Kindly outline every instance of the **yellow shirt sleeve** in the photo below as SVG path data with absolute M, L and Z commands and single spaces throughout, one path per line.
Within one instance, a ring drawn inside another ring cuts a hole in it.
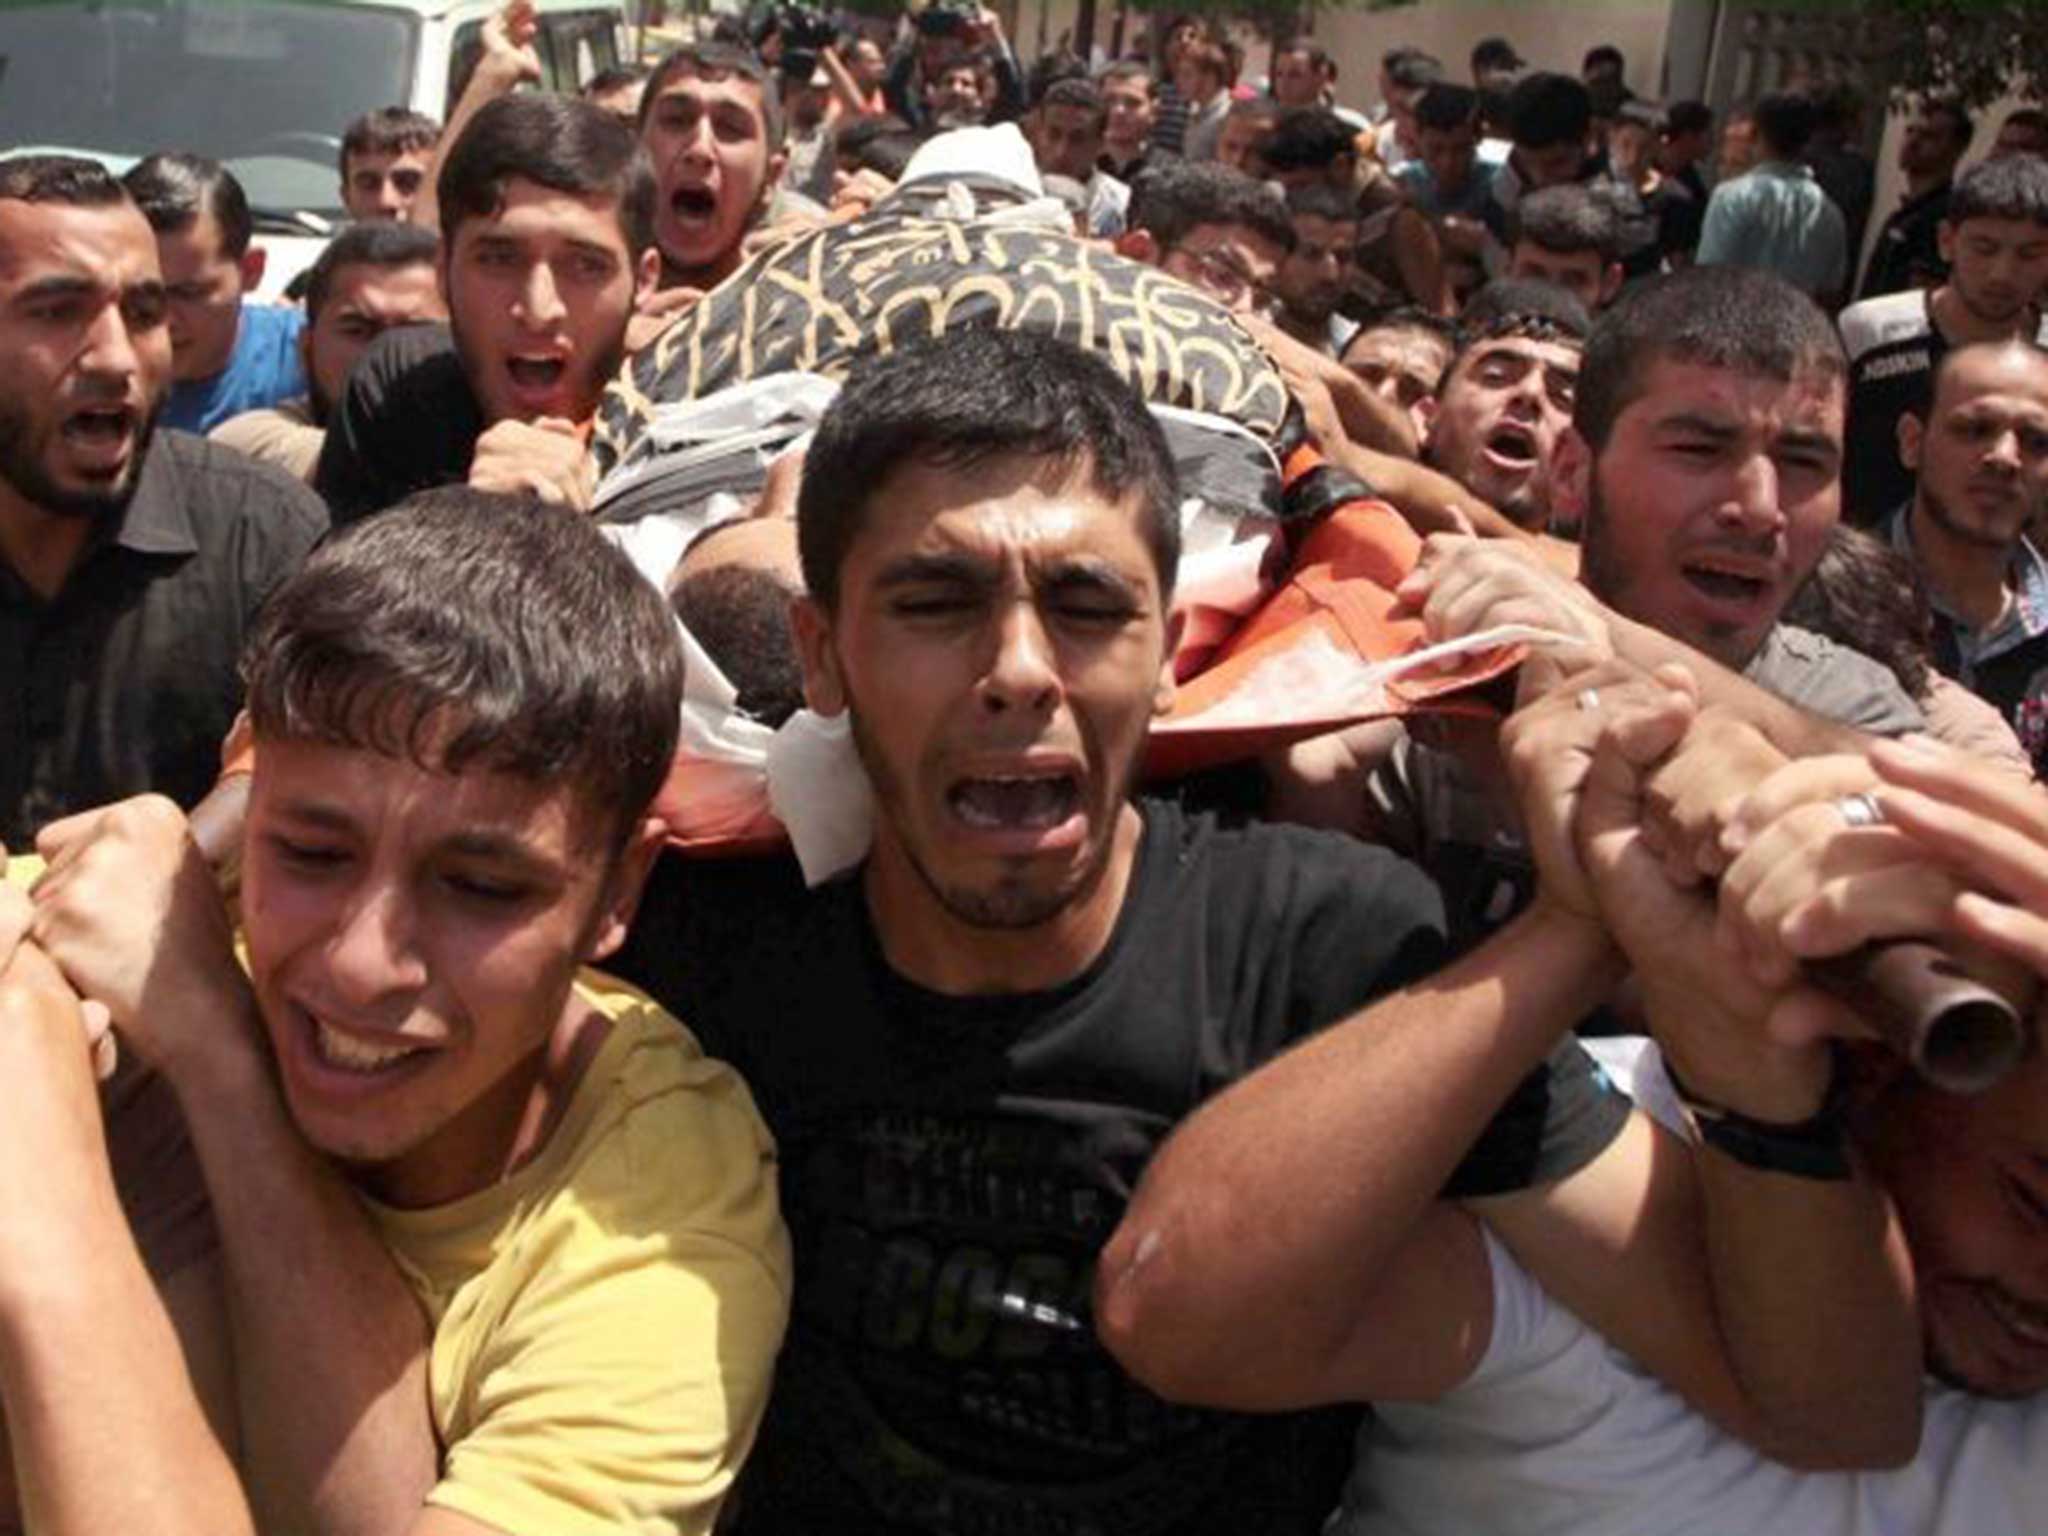
M 436 1419 L 446 1444 L 443 1478 L 428 1501 L 515 1536 L 708 1533 L 759 1427 L 788 1314 L 791 1264 L 778 1206 L 773 1144 L 742 1082 L 726 1065 L 705 1058 L 675 1022 L 642 1001 L 600 1058 L 606 1108 L 581 1134 L 572 1169 L 558 1170 L 548 1193 L 526 1188 L 514 1221 L 481 1241 L 493 1254 L 482 1274 L 449 1292 L 432 1351 Z M 480 1232 L 472 1224 L 459 1245 L 477 1252 Z M 626 1064 L 612 1070 L 613 1047 L 623 1047 Z

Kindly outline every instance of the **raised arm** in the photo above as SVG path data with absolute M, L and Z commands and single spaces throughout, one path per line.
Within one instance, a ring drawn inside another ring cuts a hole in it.
M 1604 732 L 1586 777 L 1571 853 L 1582 860 L 1609 928 L 1631 958 L 1649 1022 L 1675 1078 L 1698 1103 L 1699 1148 L 1689 1162 L 1652 1143 L 1635 1166 L 1617 1164 L 1605 1189 L 1533 1194 L 1487 1203 L 1484 1215 L 1547 1289 L 1725 1427 L 1781 1461 L 1811 1467 L 1887 1465 L 1911 1456 L 1918 1433 L 1920 1359 L 1909 1267 L 1885 1197 L 1861 1168 L 1830 1105 L 1830 1036 L 1861 1034 L 1854 1015 L 1806 990 L 1788 966 L 1760 976 L 1715 936 L 1726 917 L 1707 888 L 1673 882 L 1668 852 L 1647 832 L 1646 779 L 1671 746 L 1669 736 L 1617 721 Z M 1570 686 L 1510 722 L 1510 762 L 1525 780 L 1541 775 L 1555 750 L 1553 728 L 1605 713 L 1601 697 Z M 1690 735 L 1678 752 L 1728 753 L 1724 733 Z M 1796 1031 L 1781 1027 L 1789 1007 L 1806 1023 Z M 1722 901 L 1742 899 L 1731 882 Z
M 223 1246 L 248 1491 L 266 1529 L 312 1531 L 324 1536 L 385 1536 L 408 1529 L 437 1475 L 437 1454 L 427 1408 L 425 1319 L 351 1191 L 293 1127 L 271 1067 L 262 1023 L 231 944 L 227 921 L 208 870 L 176 807 L 158 797 L 146 797 L 51 825 L 38 842 L 51 867 L 35 889 L 35 933 L 81 994 L 105 1004 L 126 1041 L 167 1077 L 179 1095 L 206 1180 Z
M 132 1240 L 108 1163 L 87 1035 L 78 1000 L 37 945 L 15 941 L 30 923 L 24 896 L 0 882 L 0 1210 L 0 1395 L 25 1528 L 46 1536 L 98 1536 L 109 1531 L 151 1531 L 173 1536 L 229 1536 L 254 1530 L 227 1453 L 208 1422 L 171 1320 Z

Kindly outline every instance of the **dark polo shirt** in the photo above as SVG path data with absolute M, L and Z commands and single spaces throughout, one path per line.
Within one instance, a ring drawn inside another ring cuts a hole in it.
M 304 485 L 280 471 L 186 433 L 159 430 L 150 445 L 133 498 L 117 519 L 109 519 L 55 598 L 45 601 L 0 558 L 0 843 L 25 849 L 41 827 L 66 815 L 140 792 L 160 792 L 188 809 L 204 796 L 218 775 L 220 745 L 240 705 L 237 660 L 261 600 L 301 563 L 328 525 L 323 506 Z

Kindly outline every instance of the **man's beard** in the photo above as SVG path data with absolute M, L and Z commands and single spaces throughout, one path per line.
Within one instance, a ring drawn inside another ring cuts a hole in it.
M 1050 887 L 1027 886 L 1004 881 L 989 889 L 944 885 L 919 857 L 910 839 L 898 836 L 897 843 L 918 880 L 949 915 L 967 927 L 1005 931 L 1029 929 L 1047 923 L 1094 891 L 1108 867 L 1116 845 L 1113 830 L 1089 862 L 1070 878 Z M 891 772 L 879 748 L 864 727 L 862 712 L 849 701 L 848 714 L 855 748 L 872 786 L 877 820 L 899 813 L 909 798 L 904 787 Z M 1119 811 L 1126 801 L 1131 785 L 1128 779 L 1111 805 Z
M 2021 518 L 2010 534 L 2002 536 L 1979 527 L 1970 526 L 1957 518 L 1944 498 L 1922 481 L 1918 488 L 1918 503 L 1933 524 L 1953 540 L 1980 550 L 2003 552 L 2011 548 L 2038 514 L 2039 508 Z
M 128 463 L 117 481 L 85 489 L 67 489 L 55 483 L 43 468 L 32 421 L 14 401 L 0 402 L 0 475 L 23 500 L 54 516 L 93 519 L 112 517 L 124 509 L 132 498 L 155 427 L 155 409 L 141 416 Z M 62 427 L 52 426 L 46 436 L 60 432 Z

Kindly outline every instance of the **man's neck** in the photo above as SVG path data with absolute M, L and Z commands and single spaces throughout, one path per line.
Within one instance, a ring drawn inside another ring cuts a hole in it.
M 1106 949 L 1127 898 L 1143 835 L 1143 817 L 1128 801 L 1121 807 L 1106 864 L 1094 884 L 1046 921 L 1023 928 L 998 928 L 967 923 L 948 910 L 884 828 L 878 827 L 875 851 L 864 871 L 864 893 L 877 938 L 890 967 L 913 984 L 947 996 L 968 997 L 1026 994 L 1056 987 L 1083 973 Z
M 1942 338 L 1953 347 L 1975 342 L 2013 338 L 2033 339 L 2040 328 L 2040 312 L 2035 305 L 2027 305 L 2010 320 L 1986 320 L 1973 313 L 1964 303 L 1953 284 L 1936 289 L 1929 301 L 1929 313 Z
M 57 515 L 22 499 L 12 486 L 0 482 L 0 557 L 38 597 L 48 601 L 59 593 L 88 548 L 97 520 L 89 515 Z
M 539 1157 L 560 1127 L 589 1068 L 614 1026 L 611 1020 L 572 989 L 565 1001 L 560 1020 L 541 1049 L 437 1130 L 423 1146 L 373 1171 L 363 1183 L 374 1198 L 399 1209 L 427 1209 L 446 1205 L 504 1182 Z
M 1117 172 L 1141 158 L 1145 153 L 1147 141 L 1143 138 L 1125 143 L 1105 140 L 1105 153 L 1111 164 L 1112 171 Z
M 692 288 L 708 292 L 729 277 L 741 264 L 742 250 L 739 244 L 713 262 L 695 268 L 674 263 L 664 252 L 661 264 L 663 289 Z
M 1981 631 L 1994 627 L 2004 614 L 2011 597 L 2008 580 L 2012 551 L 1953 537 L 1931 514 L 1917 496 L 1908 518 L 1914 559 L 1931 593 L 1972 631 Z
M 1909 201 L 1918 199 L 1948 183 L 1950 177 L 1947 171 L 1917 174 L 1908 172 L 1906 178 L 1905 199 Z

